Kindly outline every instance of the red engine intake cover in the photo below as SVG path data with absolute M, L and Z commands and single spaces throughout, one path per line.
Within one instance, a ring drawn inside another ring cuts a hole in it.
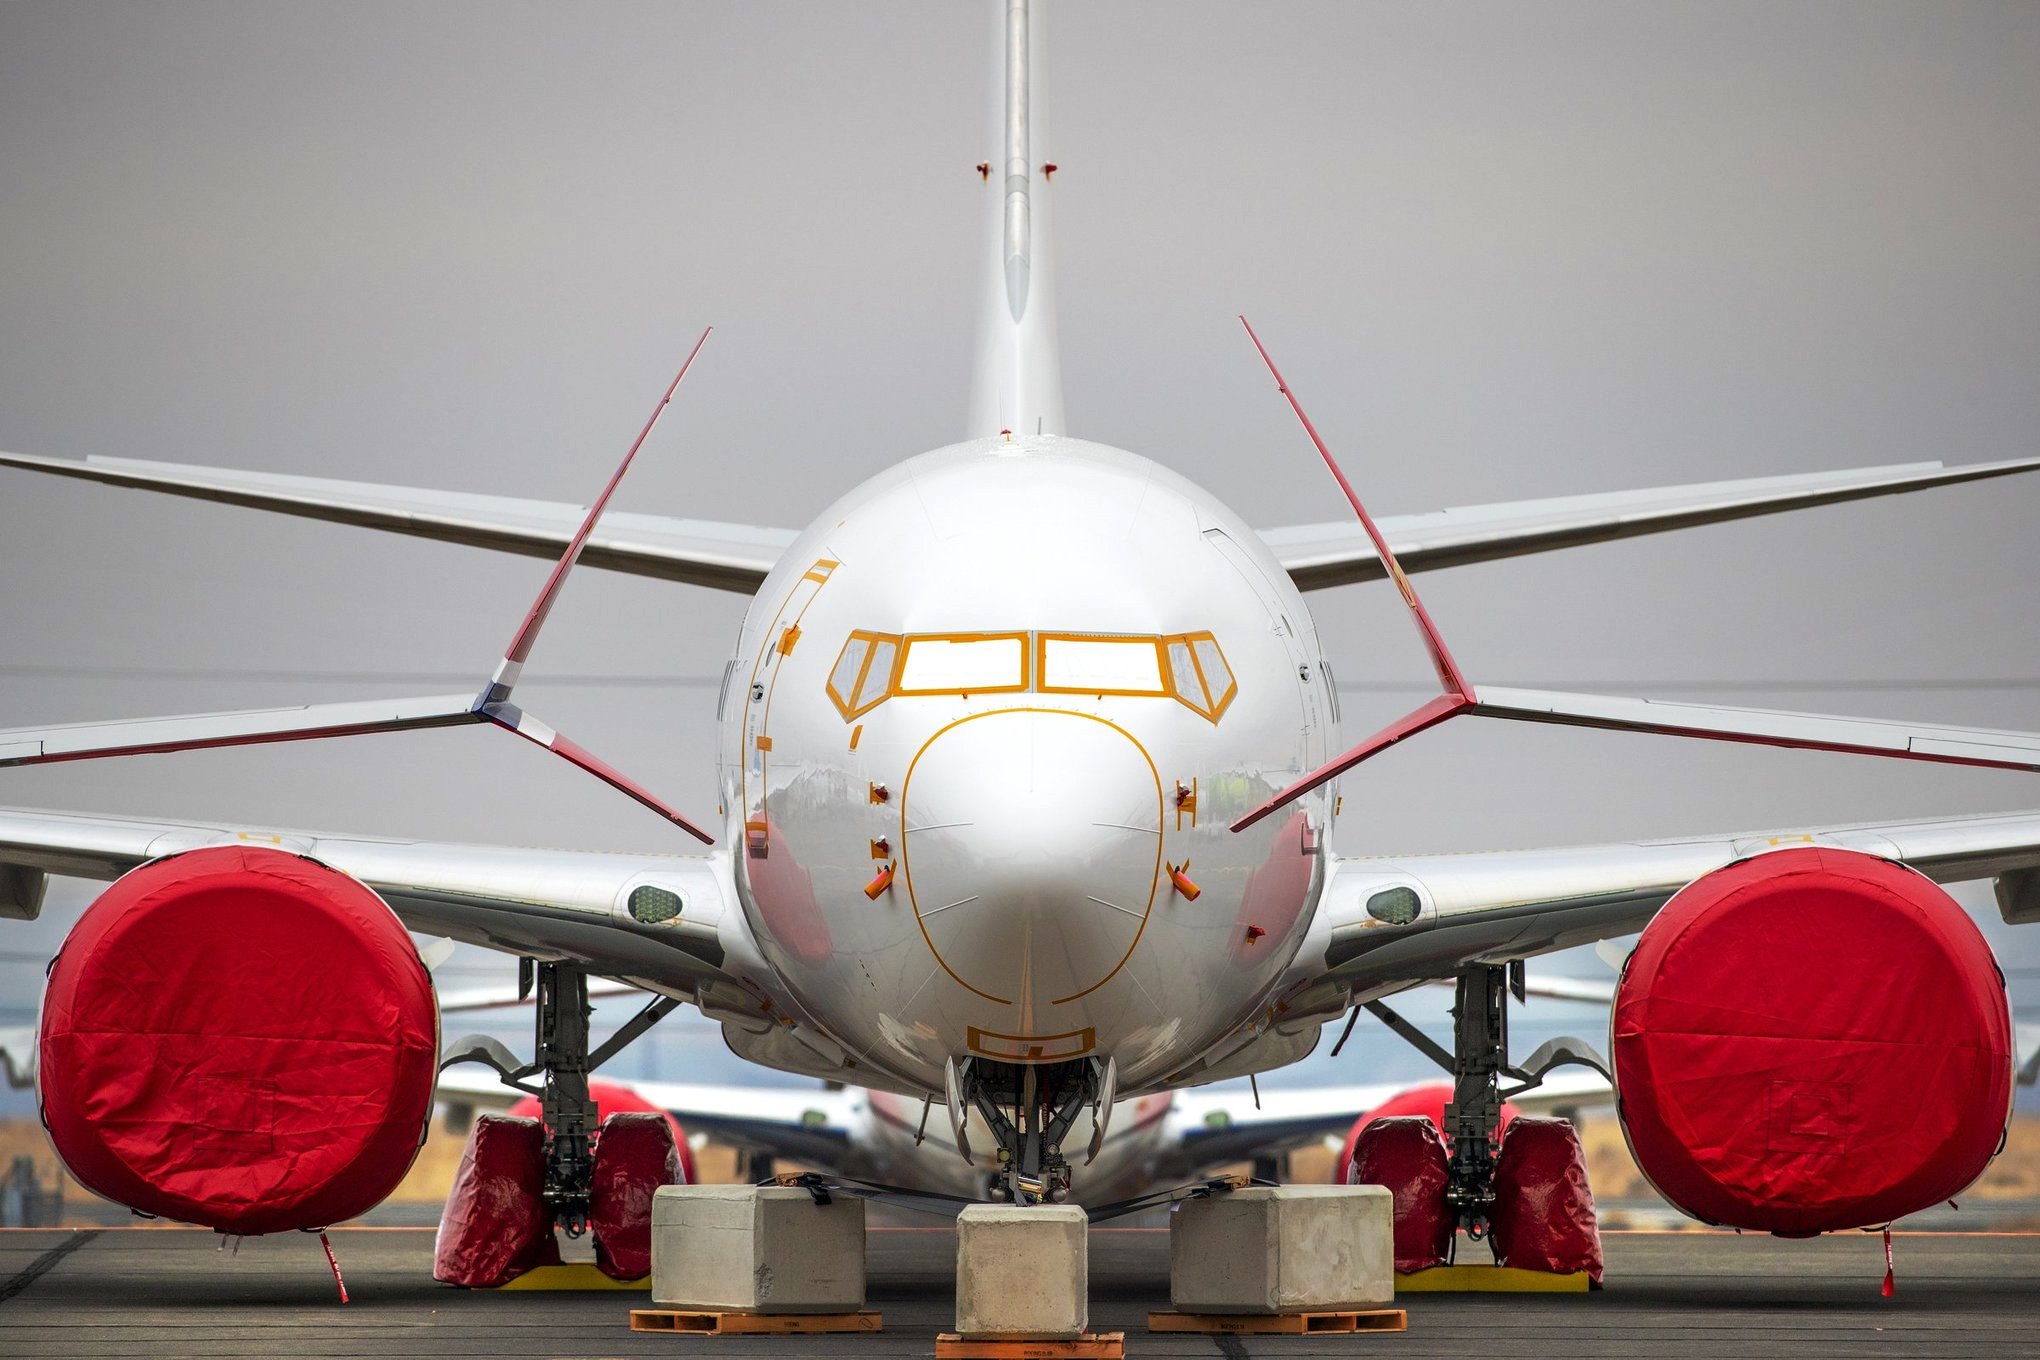
M 42 1114 L 57 1152 L 81 1184 L 145 1213 L 243 1235 L 323 1226 L 364 1213 L 393 1191 L 417 1153 L 433 1103 L 438 1020 L 430 978 L 403 926 L 375 892 L 336 870 L 277 849 L 236 846 L 202 849 L 151 862 L 119 879 L 86 910 L 53 965 L 42 1013 L 39 1062 Z
M 1762 854 L 1703 876 L 1676 895 L 1645 930 L 1619 985 L 1613 1019 L 1613 1058 L 1625 1132 L 1639 1168 L 1666 1199 L 1703 1221 L 1794 1237 L 1885 1223 L 1958 1194 L 1980 1175 L 2001 1141 L 2013 1091 L 2011 1024 L 2004 987 L 1988 945 L 1966 913 L 1939 887 L 1913 870 L 1867 854 L 1808 846 Z

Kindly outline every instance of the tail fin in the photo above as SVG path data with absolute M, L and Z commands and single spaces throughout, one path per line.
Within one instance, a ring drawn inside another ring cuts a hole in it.
M 1038 19 L 1029 0 L 1001 0 L 995 49 L 1005 53 L 1001 79 L 992 83 L 992 144 L 999 149 L 979 168 L 986 183 L 985 239 L 988 266 L 982 292 L 968 436 L 1062 434 L 1065 428 L 1053 282 L 1049 184 L 1054 167 L 1045 154 L 1047 138 L 1038 100 L 1041 44 Z

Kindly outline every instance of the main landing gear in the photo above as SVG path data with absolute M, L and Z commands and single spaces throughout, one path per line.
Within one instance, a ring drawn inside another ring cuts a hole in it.
M 1504 965 L 1473 965 L 1455 975 L 1454 1047 L 1450 1053 L 1381 1001 L 1365 1003 L 1367 1009 L 1453 1076 L 1453 1097 L 1445 1108 L 1444 1134 L 1449 1151 L 1446 1203 L 1469 1239 L 1479 1241 L 1488 1236 L 1496 1200 L 1495 1182 L 1504 1100 L 1538 1087 L 1553 1068 L 1570 1064 L 1587 1066 L 1609 1076 L 1608 1063 L 1585 1041 L 1568 1037 L 1547 1041 L 1520 1066 L 1509 1062 L 1507 1005 L 1512 993 L 1519 1002 L 1525 998 L 1524 965 L 1519 961 Z M 1504 1076 L 1518 1083 L 1503 1089 Z
M 560 1230 L 577 1238 L 588 1229 L 590 1189 L 593 1175 L 592 1136 L 597 1126 L 597 1107 L 589 1092 L 589 1075 L 681 1004 L 671 997 L 655 997 L 601 1046 L 590 1049 L 587 973 L 569 964 L 520 961 L 519 997 L 535 994 L 535 1052 L 531 1063 L 521 1063 L 500 1041 L 485 1035 L 469 1035 L 451 1045 L 440 1066 L 473 1060 L 490 1066 L 513 1088 L 537 1096 L 546 1133 L 543 1198 Z

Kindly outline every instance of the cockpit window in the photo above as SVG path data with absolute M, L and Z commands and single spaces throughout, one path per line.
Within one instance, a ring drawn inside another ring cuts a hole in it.
M 906 650 L 894 692 L 903 695 L 1025 691 L 1028 687 L 1026 634 L 961 634 L 920 636 L 906 639 Z
M 1169 659 L 1176 695 L 1181 701 L 1216 724 L 1237 693 L 1236 682 L 1214 637 L 1208 631 L 1170 637 L 1163 640 Z
M 1046 692 L 1167 696 L 1170 691 L 1162 671 L 1158 641 L 1154 636 L 1138 637 L 1042 634 L 1039 638 L 1039 690 Z
M 896 636 L 857 631 L 850 635 L 832 670 L 827 688 L 830 698 L 846 722 L 882 703 L 890 692 L 899 642 Z
M 826 690 L 845 722 L 851 721 L 890 697 L 1029 692 L 1172 698 L 1216 724 L 1237 693 L 1235 678 L 1211 632 L 1167 636 L 1013 632 L 898 636 L 859 630 L 852 632 L 830 672 Z

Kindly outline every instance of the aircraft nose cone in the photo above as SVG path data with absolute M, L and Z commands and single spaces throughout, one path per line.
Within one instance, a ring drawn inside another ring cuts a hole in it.
M 1076 1030 L 1056 1009 L 1096 989 L 1118 971 L 1140 937 L 1159 881 L 1163 798 L 1153 761 L 1131 736 L 1111 723 L 1072 712 L 1008 711 L 970 717 L 938 733 L 915 758 L 902 785 L 903 879 L 928 944 L 952 978 L 985 999 L 1014 1006 L 1007 1036 L 1030 1036 Z

